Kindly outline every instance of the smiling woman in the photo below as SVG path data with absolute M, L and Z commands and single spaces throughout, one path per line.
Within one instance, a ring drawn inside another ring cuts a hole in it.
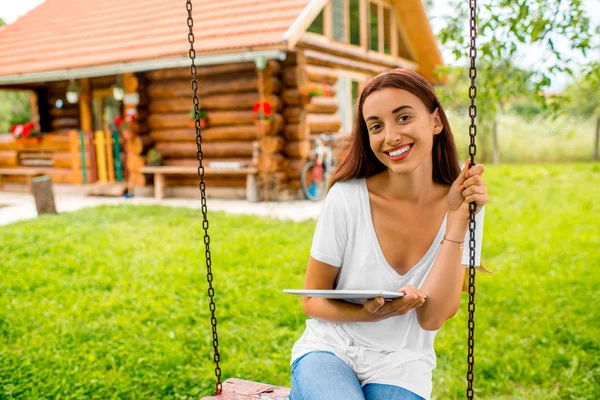
M 305 290 L 381 290 L 403 292 L 403 297 L 387 301 L 380 297 L 363 302 L 317 297 L 303 297 L 303 310 L 309 318 L 304 332 L 292 349 L 291 400 L 304 400 L 321 398 L 344 399 L 429 399 L 432 391 L 431 375 L 437 363 L 433 345 L 437 330 L 458 311 L 466 267 L 470 263 L 469 236 L 470 202 L 477 204 L 475 227 L 476 241 L 474 267 L 480 265 L 484 207 L 487 202 L 487 191 L 482 176 L 485 167 L 467 162 L 461 171 L 450 125 L 431 84 L 413 70 L 396 69 L 372 78 L 365 86 L 359 99 L 350 147 L 335 173 L 315 230 L 305 280 Z

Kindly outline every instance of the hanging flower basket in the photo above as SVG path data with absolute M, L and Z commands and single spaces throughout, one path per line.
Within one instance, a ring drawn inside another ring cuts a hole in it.
M 208 126 L 209 120 L 207 111 L 205 110 L 200 109 L 199 112 L 200 129 L 206 129 Z M 189 118 L 187 126 L 191 128 L 195 128 L 195 116 L 194 109 L 192 109 L 189 114 Z
M 42 133 L 35 129 L 35 125 L 33 122 L 29 122 L 25 124 L 18 124 L 11 126 L 10 131 L 12 135 L 16 142 L 24 144 L 39 144 L 42 139 Z
M 267 134 L 271 132 L 273 124 L 274 119 L 272 113 L 272 108 L 269 102 L 257 102 L 252 109 L 255 126 L 258 134 L 262 136 Z
M 301 101 L 303 105 L 310 104 L 312 97 L 317 96 L 330 97 L 331 93 L 328 86 L 324 81 L 319 84 L 312 82 L 308 82 L 298 87 L 301 95 Z

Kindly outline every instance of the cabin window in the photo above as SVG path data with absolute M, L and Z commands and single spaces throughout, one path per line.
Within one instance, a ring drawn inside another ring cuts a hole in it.
M 344 43 L 348 42 L 347 41 L 346 37 L 345 14 L 345 8 L 344 6 L 345 0 L 332 0 L 332 8 L 333 40 Z
M 323 35 L 324 33 L 324 26 L 323 9 L 317 16 L 313 22 L 306 31 L 310 32 L 315 33 Z
M 337 86 L 336 90 L 338 103 L 338 112 L 342 125 L 341 129 L 343 133 L 348 134 L 352 133 L 356 110 L 355 106 L 358 100 L 359 92 L 359 81 L 345 77 L 338 77 Z
M 350 43 L 354 45 L 360 46 L 360 9 L 359 4 L 360 0 L 348 0 L 349 10 L 349 29 Z
M 369 47 L 371 50 L 378 51 L 379 49 L 379 36 L 378 5 L 370 2 L 369 7 Z
M 392 54 L 391 49 L 392 25 L 392 11 L 390 8 L 384 7 L 383 11 L 384 19 L 383 24 L 384 22 L 383 30 L 384 34 L 383 41 L 383 47 L 384 45 L 383 52 L 386 54 Z

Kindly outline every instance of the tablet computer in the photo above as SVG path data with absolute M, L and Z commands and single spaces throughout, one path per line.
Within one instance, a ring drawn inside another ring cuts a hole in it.
M 403 297 L 406 293 L 400 292 L 377 290 L 323 290 L 305 289 L 301 290 L 291 289 L 283 289 L 284 293 L 302 296 L 315 297 L 344 300 L 365 300 L 374 299 L 378 297 L 382 297 L 388 301 Z

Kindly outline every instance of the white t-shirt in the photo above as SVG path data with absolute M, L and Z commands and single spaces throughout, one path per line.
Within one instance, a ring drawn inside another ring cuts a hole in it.
M 392 317 L 376 322 L 332 323 L 315 319 L 307 319 L 305 332 L 292 348 L 292 361 L 311 351 L 330 351 L 348 363 L 357 374 L 363 386 L 369 383 L 385 383 L 403 387 L 427 399 L 431 397 L 432 383 L 432 371 L 436 366 L 434 339 L 437 331 L 428 331 L 421 328 L 416 317 L 416 312 L 414 308 L 404 315 Z M 420 289 L 439 252 L 446 225 L 446 215 L 432 244 L 420 261 L 404 275 L 400 275 L 386 262 L 373 226 L 366 180 L 363 178 L 334 184 L 324 202 L 317 224 L 310 254 L 316 260 L 341 268 L 335 283 L 335 289 L 374 289 L 396 291 L 408 284 Z M 483 226 L 485 206 L 476 216 L 476 266 L 480 266 Z M 469 265 L 469 231 L 466 233 L 461 264 Z

